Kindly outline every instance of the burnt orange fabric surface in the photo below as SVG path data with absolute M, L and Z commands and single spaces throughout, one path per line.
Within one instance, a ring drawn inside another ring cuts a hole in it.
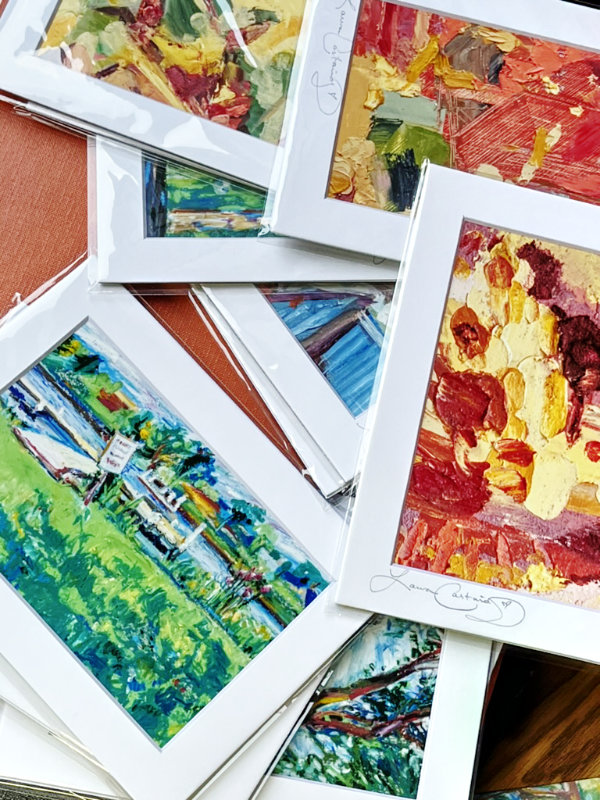
M 13 308 L 16 298 L 26 298 L 50 281 L 87 250 L 87 193 L 86 142 L 84 138 L 61 132 L 17 114 L 10 105 L 0 103 L 0 320 Z M 301 463 L 268 410 L 234 358 L 228 354 L 224 345 L 203 321 L 187 295 L 164 296 L 147 296 L 144 303 L 273 442 L 301 469 Z

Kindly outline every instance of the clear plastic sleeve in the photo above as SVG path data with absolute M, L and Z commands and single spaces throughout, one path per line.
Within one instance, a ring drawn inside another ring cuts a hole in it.
M 0 653 L 66 727 L 76 751 L 88 751 L 135 800 L 184 800 L 212 784 L 220 773 L 320 670 L 369 616 L 334 604 L 335 556 L 342 525 L 340 514 L 247 416 L 247 407 L 281 443 L 282 435 L 258 400 L 258 394 L 201 313 L 195 295 L 153 286 L 148 290 L 89 285 L 96 266 L 91 258 L 62 277 L 32 302 L 21 304 L 0 327 L 0 606 Z M 31 774 L 32 782 L 67 784 Z
M 387 281 L 395 279 L 397 264 L 268 234 L 265 227 L 266 190 L 247 185 L 228 175 L 219 175 L 180 164 L 98 137 L 90 140 L 89 164 L 90 186 L 90 237 L 96 242 L 100 281 L 108 283 L 189 282 L 326 281 Z
M 485 5 L 476 0 L 435 0 L 425 3 L 374 0 L 334 2 L 317 0 L 310 18 L 310 30 L 294 67 L 294 91 L 286 111 L 282 146 L 276 156 L 268 205 L 273 232 L 392 259 L 408 233 L 410 209 L 424 159 L 471 173 L 598 203 L 599 164 L 593 151 L 577 147 L 598 111 L 597 101 L 586 88 L 595 83 L 597 11 L 558 0 L 509 0 Z
M 28 101 L 29 109 L 89 133 L 103 133 L 232 176 L 253 185 L 267 187 L 281 129 L 293 62 L 305 11 L 305 0 L 263 0 L 255 10 L 240 2 L 196 4 L 193 0 L 166 4 L 158 0 L 139 0 L 119 6 L 101 6 L 88 0 L 75 6 L 67 0 L 34 0 L 26 6 L 11 0 L 3 12 L 0 27 L 2 89 Z

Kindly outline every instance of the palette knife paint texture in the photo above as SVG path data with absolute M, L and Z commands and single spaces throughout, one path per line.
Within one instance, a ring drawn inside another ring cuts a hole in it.
M 145 158 L 144 163 L 144 178 L 146 237 L 239 238 L 258 237 L 261 230 L 267 197 L 266 192 L 226 178 L 220 178 L 201 170 L 192 169 L 167 161 Z
M 60 0 L 40 51 L 41 55 L 58 59 L 65 65 L 122 89 L 136 93 L 273 143 L 279 141 L 292 65 L 306 0 L 258 0 L 254 3 L 243 0 L 128 0 L 100 3 L 95 0 Z
M 276 774 L 407 798 L 416 798 L 441 648 L 441 635 L 437 629 L 391 618 L 374 618 L 334 663 L 332 673 L 310 712 L 277 765 Z
M 205 706 L 326 587 L 326 580 L 304 551 L 192 430 L 157 396 L 156 392 L 93 323 L 87 323 L 5 390 L 0 399 L 0 572 L 159 747 L 163 746 Z
M 296 286 L 284 285 L 262 286 L 261 290 L 276 312 L 316 365 L 355 418 L 368 409 L 373 389 L 395 284 L 383 284 L 378 286 L 356 285 L 348 286 Z
M 477 800 L 600 800 L 600 779 L 589 779 L 579 781 L 569 782 L 540 787 L 520 789 L 479 795 Z
M 501 587 L 540 594 L 552 599 L 599 609 L 600 605 L 600 551 L 598 544 L 600 497 L 600 255 L 470 223 L 465 223 L 461 236 L 428 391 L 423 420 L 394 555 L 397 563 Z
M 411 209 L 423 160 L 593 202 L 600 202 L 600 55 L 595 53 L 380 0 L 363 0 L 327 196 L 398 213 Z

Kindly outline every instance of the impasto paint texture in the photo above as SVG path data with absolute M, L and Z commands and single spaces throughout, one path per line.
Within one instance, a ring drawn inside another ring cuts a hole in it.
M 505 588 L 526 591 L 574 604 L 600 608 L 600 554 L 596 535 L 600 509 L 600 255 L 465 222 L 459 244 L 416 453 L 394 557 L 398 563 Z
M 323 692 L 319 696 L 276 767 L 276 774 L 407 798 L 416 797 L 438 667 L 441 642 L 440 630 L 397 619 L 374 618 L 335 662 Z
M 600 55 L 571 47 L 379 0 L 363 0 L 357 31 L 328 192 L 331 197 L 389 211 L 406 211 L 412 204 L 423 160 L 593 202 L 600 202 Z
M 142 95 L 272 143 L 279 141 L 289 81 L 306 0 L 128 0 L 122 3 L 91 0 L 60 0 L 39 54 L 59 60 L 68 67 L 99 79 L 112 86 Z
M 600 800 L 600 778 L 583 780 L 532 788 L 520 789 L 479 795 L 477 800 Z
M 366 284 L 318 286 L 296 286 L 285 284 L 260 287 L 263 293 L 279 316 L 325 377 L 355 418 L 368 409 L 372 393 L 394 288 L 393 284 L 370 285 Z
M 267 197 L 266 192 L 229 179 L 217 177 L 204 171 L 187 168 L 172 162 L 146 158 L 144 162 L 144 178 L 146 237 L 231 238 L 258 237 L 261 230 Z
M 0 572 L 154 741 L 162 747 L 287 626 L 326 585 L 325 578 L 303 550 L 191 429 L 164 403 L 136 369 L 92 323 L 88 322 L 0 395 Z

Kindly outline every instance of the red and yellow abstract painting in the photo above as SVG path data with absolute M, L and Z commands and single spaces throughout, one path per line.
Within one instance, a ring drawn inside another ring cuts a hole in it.
M 600 608 L 600 255 L 466 222 L 463 229 L 454 267 L 413 467 L 393 558 L 396 563 L 504 588 L 529 591 L 574 604 Z
M 389 211 L 405 211 L 411 208 L 423 160 L 589 201 L 600 202 L 600 54 L 380 0 L 363 0 L 355 42 L 327 196 Z

